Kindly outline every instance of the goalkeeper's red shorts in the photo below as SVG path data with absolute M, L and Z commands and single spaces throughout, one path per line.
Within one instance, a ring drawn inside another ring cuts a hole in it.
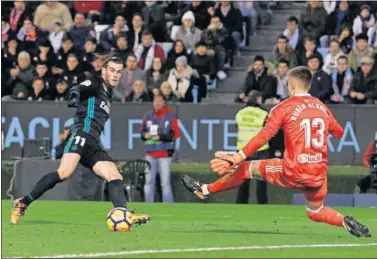
M 269 183 L 281 186 L 287 188 L 297 188 L 301 190 L 308 201 L 313 202 L 319 202 L 323 201 L 327 194 L 327 177 L 325 176 L 322 181 L 318 182 L 318 180 L 311 182 L 306 180 L 305 183 L 293 178 L 292 175 L 296 175 L 296 172 L 290 172 L 286 169 L 283 168 L 281 159 L 268 159 L 264 160 L 260 160 L 259 169 L 262 178 Z

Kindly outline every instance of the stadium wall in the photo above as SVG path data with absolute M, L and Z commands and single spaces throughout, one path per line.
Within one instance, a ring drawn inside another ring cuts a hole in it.
M 178 114 L 182 135 L 181 139 L 177 144 L 177 160 L 184 162 L 207 162 L 213 157 L 213 153 L 217 150 L 224 150 L 231 151 L 236 149 L 236 131 L 234 117 L 237 112 L 242 106 L 236 104 L 232 105 L 216 104 L 177 104 L 169 106 Z M 71 122 L 74 114 L 74 109 L 68 109 L 65 104 L 59 104 L 52 102 L 37 103 L 23 102 L 11 103 L 2 103 L 2 129 L 4 133 L 3 146 L 3 159 L 7 159 L 13 156 L 20 156 L 24 139 L 31 139 L 49 137 L 52 141 L 52 146 L 57 146 L 59 139 L 59 135 L 65 125 Z M 362 157 L 377 128 L 377 105 L 367 106 L 337 105 L 330 107 L 336 117 L 345 129 L 345 133 L 341 140 L 329 137 L 330 164 L 345 165 L 358 165 L 362 163 Z M 111 118 L 106 124 L 101 139 L 102 145 L 114 159 L 123 160 L 139 158 L 144 156 L 143 144 L 140 140 L 139 129 L 142 116 L 151 109 L 151 104 L 125 104 L 113 103 Z

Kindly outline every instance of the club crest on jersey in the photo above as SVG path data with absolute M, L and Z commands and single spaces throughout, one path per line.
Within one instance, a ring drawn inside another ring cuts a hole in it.
M 102 101 L 100 105 L 100 108 L 104 110 L 107 114 L 110 114 L 110 110 L 111 106 L 109 102 Z

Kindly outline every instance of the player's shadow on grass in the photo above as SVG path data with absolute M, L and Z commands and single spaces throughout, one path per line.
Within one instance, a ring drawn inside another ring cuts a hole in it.
M 24 224 L 37 225 L 46 225 L 50 224 L 57 225 L 66 225 L 64 226 L 70 225 L 83 226 L 92 225 L 94 224 L 83 223 L 61 222 L 57 221 L 39 220 L 26 220 L 25 219 Z
M 213 229 L 207 229 L 209 230 L 204 230 L 186 231 L 188 230 L 180 231 L 176 231 L 178 232 L 193 233 L 204 232 L 208 233 L 209 232 L 225 234 L 246 234 L 265 235 L 293 235 L 297 236 L 302 235 L 304 234 L 291 233 L 278 231 L 273 231 L 253 230 L 231 230 Z

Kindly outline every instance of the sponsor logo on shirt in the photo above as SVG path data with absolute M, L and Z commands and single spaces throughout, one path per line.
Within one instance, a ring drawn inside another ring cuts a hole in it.
M 320 153 L 318 153 L 314 155 L 302 154 L 300 154 L 298 158 L 299 163 L 318 163 L 322 161 L 322 154 Z

